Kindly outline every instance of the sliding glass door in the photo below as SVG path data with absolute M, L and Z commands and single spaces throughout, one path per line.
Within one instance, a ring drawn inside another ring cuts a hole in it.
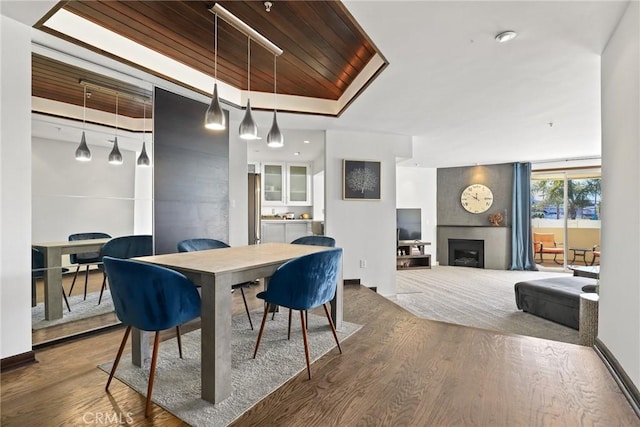
M 554 267 L 566 269 L 568 265 L 599 265 L 601 189 L 600 181 L 601 177 L 600 168 L 593 169 L 536 171 L 532 173 L 531 191 L 532 215 L 532 230 L 534 234 L 535 258 L 538 265 L 550 268 Z

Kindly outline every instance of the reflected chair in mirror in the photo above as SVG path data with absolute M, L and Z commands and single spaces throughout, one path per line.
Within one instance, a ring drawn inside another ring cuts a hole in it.
M 593 258 L 592 256 L 591 266 L 593 266 L 595 264 L 596 260 L 596 258 L 600 259 L 600 246 L 601 245 L 597 244 L 592 247 L 592 252 Z
M 200 296 L 194 283 L 181 273 L 159 266 L 126 259 L 121 259 L 103 256 L 104 268 L 108 277 L 116 314 L 119 320 L 127 327 L 112 368 L 105 389 L 107 391 L 115 373 L 132 327 L 144 331 L 155 332 L 155 337 L 148 383 L 145 411 L 145 417 L 149 415 L 159 344 L 159 332 L 176 327 L 180 358 L 182 358 L 182 352 L 179 326 L 200 316 L 201 308 Z
M 177 245 L 178 252 L 191 252 L 205 250 L 225 248 L 231 247 L 229 245 L 219 240 L 207 238 L 194 238 L 180 241 Z M 239 289 L 241 293 L 245 309 L 250 325 L 251 330 L 254 329 L 250 313 L 243 288 L 250 286 L 254 282 L 246 282 L 232 285 L 232 290 Z
M 265 309 L 253 356 L 255 360 L 265 326 L 268 313 L 268 305 L 273 304 L 300 311 L 300 316 L 307 368 L 308 378 L 311 379 L 310 360 L 307 333 L 306 317 L 303 313 L 316 307 L 322 306 L 340 353 L 342 352 L 333 322 L 326 304 L 335 297 L 342 256 L 342 248 L 336 248 L 306 255 L 290 260 L 278 267 L 270 279 L 268 288 L 256 295 L 265 301 Z M 291 322 L 291 313 L 290 311 L 288 338 L 290 340 Z
M 122 259 L 127 259 L 137 257 L 153 255 L 153 239 L 151 235 L 131 235 L 114 238 L 108 241 L 102 248 L 100 252 L 100 260 L 102 261 L 105 256 Z M 107 285 L 107 275 L 102 264 L 97 265 L 103 272 L 103 280 L 98 303 L 100 304 Z
M 328 236 L 320 235 L 313 235 L 309 236 L 304 236 L 296 239 L 291 242 L 291 244 L 311 245 L 318 246 L 335 247 L 336 243 L 334 238 Z
M 32 307 L 35 307 L 37 304 L 37 291 L 36 293 L 37 284 L 36 282 L 38 278 L 44 277 L 45 269 L 46 271 L 44 254 L 38 250 L 32 247 Z M 62 288 L 62 295 L 65 303 L 69 312 L 71 312 L 70 305 L 63 287 Z M 69 270 L 63 267 L 62 269 L 62 273 L 68 272 Z
M 77 264 L 77 266 L 71 286 L 69 290 L 69 295 L 70 297 L 80 270 L 81 266 L 86 266 L 84 290 L 84 298 L 86 301 L 89 270 L 91 264 L 98 264 L 101 262 L 99 253 L 95 252 L 88 253 L 69 254 L 70 264 Z M 68 240 L 70 241 L 85 240 L 111 238 L 110 234 L 99 232 L 89 232 L 85 233 L 78 233 L 69 235 Z

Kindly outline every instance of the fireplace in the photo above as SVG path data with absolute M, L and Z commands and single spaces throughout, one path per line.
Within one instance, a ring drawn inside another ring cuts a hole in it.
M 484 240 L 454 239 L 448 239 L 448 265 L 453 266 L 461 266 L 477 268 L 484 268 Z

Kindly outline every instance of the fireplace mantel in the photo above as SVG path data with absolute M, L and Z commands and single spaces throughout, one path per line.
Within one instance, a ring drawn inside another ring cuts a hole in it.
M 449 261 L 448 239 L 456 239 L 484 240 L 484 267 L 490 269 L 505 270 L 509 268 L 511 257 L 511 227 L 483 226 L 469 226 L 462 225 L 458 226 L 437 226 L 437 245 L 438 259 L 441 265 L 448 265 Z

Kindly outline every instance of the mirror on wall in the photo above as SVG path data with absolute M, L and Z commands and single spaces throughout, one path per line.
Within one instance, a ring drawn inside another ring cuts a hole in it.
M 72 235 L 86 233 L 101 233 L 100 245 L 111 237 L 152 234 L 153 178 L 152 92 L 147 88 L 133 87 L 118 80 L 41 56 L 33 55 L 32 170 L 32 243 L 37 252 L 32 252 L 32 318 L 33 344 L 36 345 L 118 323 L 107 286 L 103 286 L 104 276 L 97 255 L 101 245 L 83 246 L 88 252 L 82 252 Z M 84 138 L 91 155 L 91 161 L 78 161 L 75 154 Z M 123 163 L 113 164 L 115 139 Z M 149 160 L 149 167 L 140 159 L 143 144 Z M 45 282 L 49 284 L 49 292 L 45 292 Z

